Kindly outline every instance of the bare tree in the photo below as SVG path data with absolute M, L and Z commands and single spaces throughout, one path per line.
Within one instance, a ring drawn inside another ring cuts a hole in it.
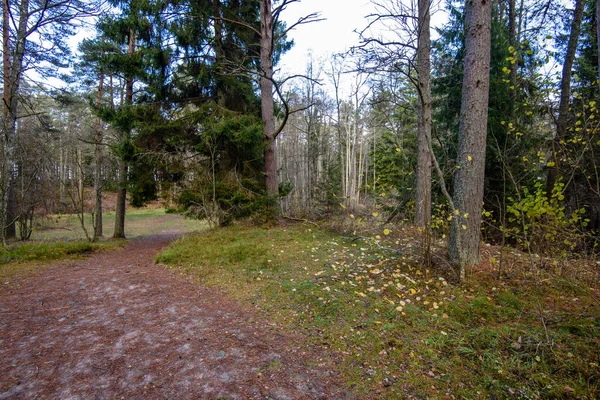
M 431 216 L 431 179 L 432 163 L 428 143 L 431 139 L 432 118 L 431 114 L 430 63 L 430 26 L 431 0 L 419 0 L 406 2 L 398 0 L 384 2 L 373 0 L 377 12 L 368 16 L 371 20 L 367 27 L 360 32 L 362 44 L 357 48 L 362 52 L 364 63 L 362 68 L 375 73 L 399 73 L 405 75 L 415 86 L 419 96 L 418 145 L 415 199 L 415 225 L 428 229 Z M 376 26 L 381 26 L 394 33 L 394 37 L 384 37 L 372 34 L 370 29 Z
M 260 75 L 261 109 L 264 131 L 264 154 L 266 187 L 270 205 L 268 209 L 269 218 L 272 220 L 277 210 L 276 201 L 278 195 L 277 162 L 275 149 L 277 136 L 281 133 L 286 124 L 290 114 L 290 110 L 286 100 L 281 93 L 280 85 L 286 81 L 278 82 L 274 81 L 273 58 L 276 44 L 282 40 L 289 31 L 302 24 L 319 21 L 318 14 L 313 13 L 301 18 L 296 22 L 282 31 L 277 30 L 281 13 L 291 4 L 301 0 L 282 0 L 278 6 L 273 8 L 272 0 L 260 0 L 260 17 L 261 25 L 259 34 L 260 38 Z M 279 98 L 283 105 L 284 111 L 281 123 L 276 128 L 274 108 L 274 91 L 276 91 Z
M 1 194 L 0 215 L 0 238 L 5 242 L 4 228 L 7 224 L 11 188 L 13 184 L 15 165 L 15 154 L 18 140 L 17 123 L 19 116 L 21 99 L 20 92 L 21 84 L 28 69 L 35 69 L 44 76 L 48 76 L 51 70 L 48 66 L 64 66 L 69 52 L 68 48 L 65 44 L 65 38 L 74 33 L 74 29 L 79 19 L 91 14 L 93 3 L 79 0 L 64 1 L 60 0 L 22 0 L 11 2 L 4 0 L 3 5 L 3 43 L 4 117 L 0 147 L 3 155 L 0 172 L 0 190 Z
M 419 102 L 418 141 L 418 148 L 416 178 L 415 222 L 417 226 L 429 229 L 431 217 L 431 184 L 432 162 L 428 144 L 431 140 L 432 112 L 430 78 L 430 57 L 431 53 L 430 34 L 430 0 L 418 0 L 418 22 L 417 69 L 417 83 Z

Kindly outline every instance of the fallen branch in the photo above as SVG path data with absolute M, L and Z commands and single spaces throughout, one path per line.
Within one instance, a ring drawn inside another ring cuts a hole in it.
M 313 225 L 318 228 L 320 228 L 317 223 L 314 222 L 307 219 L 297 218 L 292 217 L 284 215 L 282 217 L 286 219 L 294 221 L 298 221 L 308 223 Z

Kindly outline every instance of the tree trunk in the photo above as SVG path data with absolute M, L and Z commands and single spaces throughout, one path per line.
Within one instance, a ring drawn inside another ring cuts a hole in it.
M 554 166 L 548 170 L 546 191 L 549 199 L 551 197 L 558 177 L 560 160 L 559 150 L 561 146 L 561 142 L 565 135 L 568 127 L 569 109 L 571 93 L 571 84 L 572 70 L 577 50 L 578 42 L 585 4 L 585 0 L 576 0 L 574 14 L 562 72 L 560 99 L 557 122 L 556 121 L 557 128 L 555 137 L 553 141 L 553 156 Z
M 102 177 L 103 159 L 103 151 L 102 147 L 103 135 L 103 121 L 98 117 L 95 141 L 95 173 L 94 177 L 95 195 L 95 214 L 94 233 L 93 240 L 95 241 L 103 236 L 102 214 L 102 203 L 103 181 Z M 101 71 L 99 79 L 97 102 L 97 106 L 100 107 L 102 103 L 102 97 L 104 81 L 104 75 Z
M 8 94 L 8 117 L 5 119 L 3 127 L 2 144 L 3 157 L 2 164 L 2 170 L 0 173 L 0 191 L 2 191 L 2 202 L 0 212 L 0 238 L 2 243 L 6 243 L 5 230 L 8 220 L 8 211 L 10 200 L 10 188 L 13 183 L 14 176 L 15 154 L 17 137 L 18 95 L 21 79 L 24 55 L 25 56 L 27 31 L 29 14 L 29 0 L 22 0 L 19 9 L 19 17 L 11 63 L 7 94 Z
M 213 0 L 214 23 L 214 42 L 215 62 L 217 69 L 217 74 L 216 78 L 217 82 L 216 86 L 217 96 L 217 105 L 221 107 L 226 107 L 225 89 L 223 86 L 224 83 L 223 78 L 223 65 L 224 61 L 223 46 L 223 30 L 222 21 L 221 0 Z
M 126 210 L 127 178 L 128 168 L 127 164 L 124 160 L 120 159 L 119 162 L 119 187 L 117 193 L 117 198 L 115 216 L 115 227 L 113 235 L 113 238 L 126 238 L 125 233 L 125 220 Z
M 430 77 L 430 5 L 429 0 L 419 0 L 418 5 L 419 11 L 418 24 L 419 28 L 417 56 L 419 107 L 418 134 L 418 151 L 417 160 L 416 185 L 415 225 L 428 229 L 431 217 L 431 174 L 432 162 L 428 144 L 431 140 L 431 100 Z
M 600 0 L 596 0 L 596 25 L 597 57 L 597 73 L 596 75 L 599 82 L 600 82 Z
M 481 230 L 480 228 L 483 196 L 488 112 L 491 33 L 491 2 L 487 0 L 467 0 L 465 8 L 465 51 L 464 68 L 457 163 L 453 200 L 454 206 L 460 215 L 454 215 L 455 221 L 452 226 L 448 248 L 450 261 L 459 266 L 459 278 L 463 280 L 465 264 L 478 264 L 480 260 L 479 246 Z
M 8 201 L 6 211 L 6 220 L 4 234 L 5 239 L 16 239 L 16 221 L 17 217 L 16 210 L 16 197 L 15 189 L 16 177 L 13 170 L 12 171 L 8 186 Z
M 10 34 L 9 25 L 10 21 L 8 0 L 3 0 L 3 54 L 3 109 L 4 121 L 7 121 L 10 99 L 10 83 L 9 79 L 10 75 Z
M 277 165 L 275 147 L 275 140 L 276 138 L 273 93 L 273 20 L 271 0 L 261 0 L 260 4 L 261 24 L 260 55 L 261 79 L 260 77 L 261 110 L 264 132 L 264 143 L 265 147 L 264 154 L 266 187 L 269 204 L 267 208 L 267 213 L 269 218 L 274 218 L 276 214 L 277 206 L 278 184 L 277 179 Z
M 126 155 L 122 154 L 120 158 L 119 163 L 119 187 L 117 195 L 117 202 L 115 216 L 115 227 L 113 235 L 113 238 L 125 238 L 125 223 L 126 205 L 127 185 L 128 163 L 125 159 Z M 134 80 L 132 76 L 126 78 L 124 105 L 127 107 L 132 105 L 133 99 L 133 88 Z M 135 39 L 134 30 L 130 28 L 129 37 L 128 55 L 131 56 L 135 53 Z M 128 132 L 122 132 L 123 137 L 120 139 L 128 142 L 130 133 Z
M 510 62 L 509 66 L 510 70 L 509 78 L 510 84 L 510 105 L 509 103 L 510 111 L 510 120 L 513 122 L 516 107 L 517 79 L 517 70 L 518 64 L 515 62 Z M 516 17 L 516 0 L 509 0 L 509 46 L 513 48 L 513 52 L 517 50 L 518 45 L 517 40 Z

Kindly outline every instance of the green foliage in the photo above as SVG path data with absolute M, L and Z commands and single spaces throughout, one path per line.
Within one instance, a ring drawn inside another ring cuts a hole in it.
M 411 84 L 403 82 L 397 83 L 398 87 L 390 89 L 380 87 L 372 100 L 373 116 L 378 123 L 375 134 L 371 160 L 371 169 L 377 169 L 377 179 L 375 183 L 371 183 L 368 189 L 375 196 L 379 196 L 383 193 L 387 194 L 396 193 L 405 193 L 414 187 L 414 172 L 416 165 L 415 157 L 417 146 L 416 117 L 412 108 L 416 106 L 416 94 Z M 404 101 L 400 103 L 395 99 L 401 95 Z
M 565 184 L 559 182 L 555 186 L 551 198 L 547 197 L 545 189 L 541 183 L 536 184 L 534 192 L 530 192 L 527 188 L 523 188 L 523 195 L 517 200 L 509 198 L 510 203 L 507 205 L 509 227 L 501 227 L 505 235 L 516 239 L 519 244 L 525 248 L 538 253 L 560 256 L 565 256 L 567 251 L 573 251 L 581 240 L 581 235 L 578 229 L 581 222 L 585 225 L 588 221 L 581 221 L 586 209 L 575 210 L 569 217 L 565 212 L 563 189 Z

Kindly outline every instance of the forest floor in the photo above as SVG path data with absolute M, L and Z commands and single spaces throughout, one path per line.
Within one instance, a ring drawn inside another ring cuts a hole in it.
M 381 219 L 346 219 L 325 227 L 281 221 L 280 225 L 268 227 L 246 223 L 209 231 L 203 222 L 187 220 L 155 208 L 128 211 L 127 223 L 128 241 L 104 240 L 96 244 L 82 240 L 76 216 L 50 215 L 37 224 L 32 243 L 15 243 L 0 251 L 0 398 L 137 398 L 268 399 L 345 398 L 378 399 L 600 398 L 600 260 L 572 254 L 564 257 L 526 253 L 515 248 L 482 244 L 482 265 L 468 267 L 465 281 L 457 285 L 443 260 L 444 239 L 432 239 L 434 265 L 423 265 L 422 233 L 406 225 L 382 225 Z M 109 228 L 115 214 L 107 212 L 104 225 Z
M 0 399 L 35 398 L 75 399 L 80 398 L 112 399 L 117 398 L 287 399 L 349 398 L 335 372 L 335 360 L 315 347 L 309 348 L 301 335 L 285 331 L 270 322 L 254 308 L 250 308 L 217 289 L 204 287 L 175 272 L 152 262 L 156 254 L 179 235 L 175 230 L 167 230 L 160 233 L 135 239 L 122 249 L 94 253 L 80 260 L 56 262 L 36 272 L 14 277 L 1 285 L 0 298 Z

